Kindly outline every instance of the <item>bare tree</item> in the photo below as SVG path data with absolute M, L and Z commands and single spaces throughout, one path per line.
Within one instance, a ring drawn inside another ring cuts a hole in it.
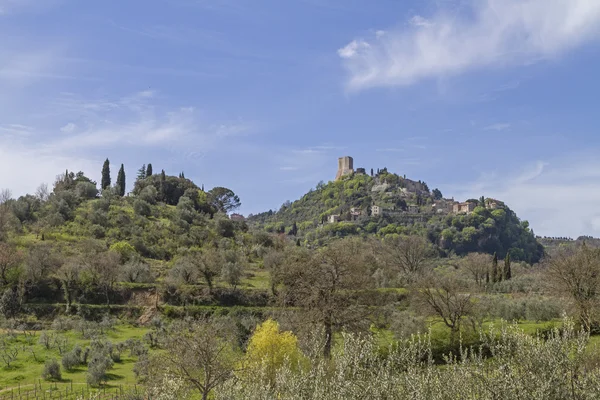
M 471 275 L 477 285 L 481 287 L 486 285 L 486 277 L 489 272 L 490 268 L 492 264 L 492 256 L 488 254 L 480 253 L 470 253 L 460 260 L 459 265 Z
M 578 248 L 570 247 L 561 249 L 547 261 L 548 268 L 547 275 L 549 288 L 558 293 L 569 298 L 573 303 L 577 311 L 579 320 L 583 328 L 589 332 L 597 318 L 597 310 L 600 305 L 600 249 L 590 248 L 584 244 Z
M 427 240 L 418 236 L 406 236 L 393 239 L 386 239 L 384 243 L 385 259 L 386 263 L 390 269 L 403 274 L 410 282 L 414 281 L 418 276 L 424 272 L 425 268 L 428 264 L 428 260 L 434 256 L 433 248 Z
M 151 363 L 149 375 L 151 381 L 160 381 L 159 377 L 166 374 L 181 379 L 199 392 L 203 400 L 207 400 L 213 390 L 232 376 L 238 360 L 234 336 L 225 326 L 213 321 L 200 321 L 191 324 L 183 323 L 177 323 L 169 329 L 164 342 L 165 351 L 157 354 Z
M 41 183 L 36 190 L 35 195 L 40 201 L 46 201 L 49 199 L 50 193 L 48 186 L 46 183 Z
M 5 243 L 0 243 L 0 287 L 8 284 L 8 277 L 14 269 L 18 267 L 23 260 L 23 256 L 21 252 L 16 249 L 16 247 L 10 245 Z
M 325 337 L 323 352 L 326 357 L 330 357 L 333 343 L 334 332 L 344 327 L 349 327 L 364 322 L 368 313 L 366 307 L 360 304 L 356 298 L 352 296 L 352 291 L 358 288 L 367 289 L 373 286 L 372 272 L 364 258 L 366 253 L 363 239 L 357 238 L 348 238 L 334 241 L 320 252 L 314 252 L 305 248 L 295 247 L 288 249 L 285 266 L 274 273 L 273 279 L 275 285 L 281 284 L 282 288 L 279 292 L 279 298 L 283 305 L 289 305 L 301 307 L 303 311 L 302 316 L 305 322 L 322 325 Z
M 10 218 L 12 213 L 8 203 L 12 196 L 12 192 L 8 189 L 2 189 L 0 192 L 0 240 L 6 235 L 6 229 Z
M 427 311 L 440 317 L 446 326 L 451 329 L 451 337 L 454 339 L 459 331 L 464 318 L 472 315 L 475 307 L 471 294 L 465 291 L 465 288 L 458 279 L 452 276 L 445 275 L 443 276 L 432 273 L 417 282 L 413 291 L 414 304 L 421 307 Z

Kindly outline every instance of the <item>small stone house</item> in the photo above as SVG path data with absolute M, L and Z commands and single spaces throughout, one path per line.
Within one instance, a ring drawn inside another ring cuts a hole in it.
M 373 205 L 371 208 L 371 215 L 374 216 L 378 216 L 382 215 L 382 211 L 381 207 L 377 206 L 378 205 Z
M 335 223 L 340 221 L 340 215 L 329 215 L 328 220 L 329 223 Z
M 476 205 L 476 204 L 472 202 L 468 202 L 458 203 L 458 202 L 453 205 L 453 212 L 456 214 L 470 214 L 475 209 Z

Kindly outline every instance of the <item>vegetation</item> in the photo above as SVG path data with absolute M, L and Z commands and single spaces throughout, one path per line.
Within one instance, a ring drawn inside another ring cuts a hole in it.
M 109 160 L 105 160 L 100 188 L 82 172 L 59 174 L 51 191 L 42 185 L 35 194 L 13 199 L 9 190 L 0 191 L 0 400 L 4 390 L 67 383 L 96 389 L 119 388 L 118 398 L 128 398 L 127 388 L 141 389 L 136 398 L 264 399 L 445 398 L 510 399 L 515 398 L 576 399 L 594 398 L 600 379 L 597 348 L 600 298 L 600 242 L 588 238 L 554 243 L 544 251 L 525 222 L 521 222 L 507 206 L 495 200 L 480 198 L 469 214 L 431 211 L 445 201 L 439 190 L 429 191 L 427 185 L 378 169 L 376 176 L 356 175 L 323 185 L 280 210 L 251 217 L 249 224 L 227 215 L 241 206 L 239 197 L 230 189 L 218 187 L 205 191 L 183 175 L 153 174 L 150 163 L 139 168 L 132 193 L 126 194 L 123 165 L 112 187 Z M 385 209 L 382 215 L 370 215 L 373 204 Z M 340 215 L 340 222 L 324 223 L 329 215 Z
M 305 245 L 325 245 L 330 239 L 352 235 L 376 235 L 380 237 L 393 237 L 410 235 L 421 236 L 430 242 L 440 252 L 447 255 L 452 254 L 465 255 L 472 252 L 496 253 L 502 259 L 509 253 L 514 260 L 536 263 L 543 257 L 543 248 L 537 241 L 527 222 L 521 221 L 509 207 L 503 203 L 492 199 L 470 200 L 479 205 L 469 214 L 452 214 L 452 200 L 442 198 L 439 190 L 430 191 L 424 182 L 411 180 L 383 170 L 373 176 L 362 174 L 349 175 L 338 181 L 318 184 L 316 188 L 293 203 L 287 202 L 276 212 L 272 211 L 251 216 L 248 220 L 259 228 L 272 232 L 292 234 L 302 239 Z M 339 222 L 327 223 L 330 215 L 339 216 Z M 375 204 L 383 211 L 374 216 L 371 209 Z

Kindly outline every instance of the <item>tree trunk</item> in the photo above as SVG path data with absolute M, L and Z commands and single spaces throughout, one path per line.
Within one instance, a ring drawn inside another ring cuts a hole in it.
M 331 358 L 331 354 L 333 338 L 333 329 L 332 325 L 331 320 L 328 316 L 324 323 L 325 332 L 325 336 L 324 357 L 328 359 Z

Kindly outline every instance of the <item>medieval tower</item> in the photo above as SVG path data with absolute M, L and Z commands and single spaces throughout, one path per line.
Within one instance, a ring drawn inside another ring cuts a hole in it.
M 342 177 L 346 175 L 350 174 L 354 172 L 353 165 L 353 158 L 349 156 L 344 156 L 346 157 L 340 157 L 338 160 L 338 170 L 336 176 L 336 180 L 338 180 Z

